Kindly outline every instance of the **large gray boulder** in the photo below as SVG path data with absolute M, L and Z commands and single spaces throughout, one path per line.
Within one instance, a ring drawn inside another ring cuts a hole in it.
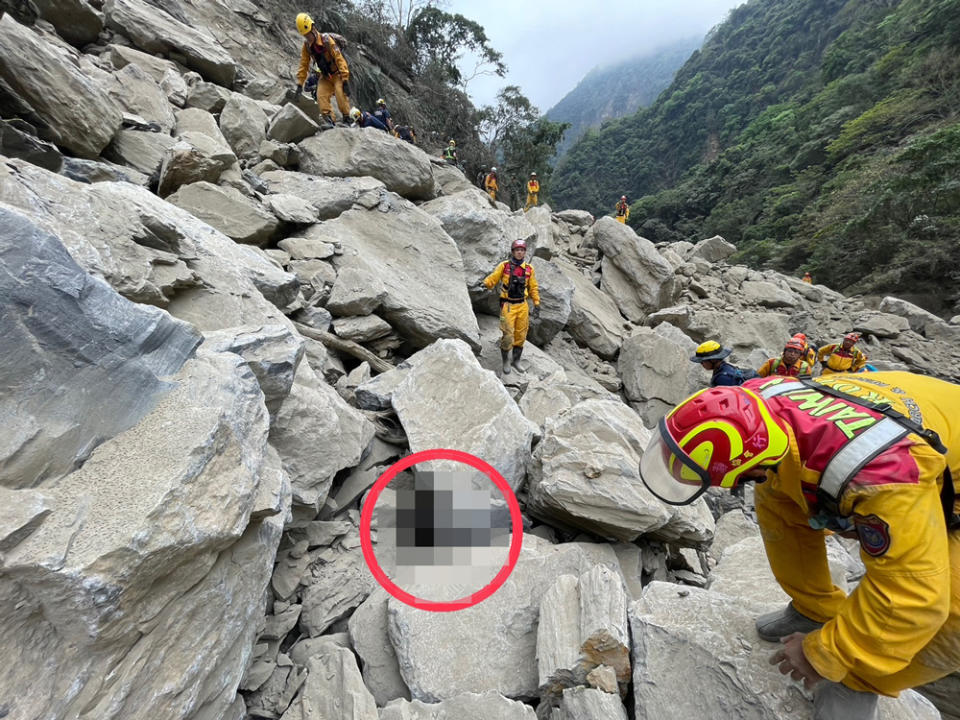
M 371 177 L 320 177 L 292 171 L 272 170 L 264 173 L 260 176 L 271 193 L 296 195 L 316 208 L 320 221 L 335 218 L 356 204 L 369 208 L 379 205 L 381 195 L 384 191 L 383 183 Z
M 276 323 L 289 327 L 290 323 L 265 293 L 278 302 L 296 296 L 297 280 L 275 266 L 255 248 L 236 243 L 188 213 L 129 183 L 103 182 L 92 185 L 81 184 L 15 159 L 0 165 L 0 200 L 21 209 L 47 230 L 58 234 L 74 259 L 90 274 L 103 278 L 127 299 L 166 307 L 173 316 L 190 322 L 203 331 L 250 324 Z M 36 203 L 36 197 L 57 197 L 57 203 Z
M 414 146 L 373 128 L 335 128 L 329 131 L 308 138 L 299 144 L 301 170 L 306 173 L 339 177 L 360 176 L 370 176 L 382 181 L 388 190 L 411 199 L 422 200 L 432 198 L 434 191 L 434 184 L 432 166 L 426 153 Z
M 939 317 L 910 302 L 892 296 L 888 296 L 883 298 L 879 307 L 880 311 L 900 316 L 908 321 L 911 329 L 927 338 L 953 340 L 960 335 L 957 328 L 951 326 L 945 321 Z
M 373 695 L 378 706 L 382 707 L 395 699 L 410 700 L 410 694 L 401 676 L 395 652 L 389 640 L 387 606 L 390 595 L 381 587 L 377 587 L 357 609 L 351 617 L 348 626 L 352 645 L 362 661 L 364 683 Z
M 391 599 L 388 603 L 390 640 L 396 651 L 402 677 L 409 688 L 413 699 L 425 702 L 438 702 L 466 692 L 479 693 L 492 689 L 509 698 L 526 699 L 537 697 L 539 684 L 536 660 L 536 640 L 540 600 L 544 591 L 560 574 L 578 575 L 595 564 L 578 544 L 552 545 L 532 536 L 525 536 L 517 566 L 501 588 L 481 603 L 456 612 L 426 612 Z
M 671 305 L 676 299 L 678 290 L 675 284 L 673 267 L 666 261 L 649 241 L 639 236 L 629 227 L 616 221 L 611 217 L 602 217 L 588 230 L 586 242 L 592 237 L 603 253 L 601 288 L 613 298 L 622 313 L 631 320 L 639 323 L 649 313 Z
M 305 505 L 322 506 L 337 472 L 357 465 L 373 438 L 374 426 L 365 416 L 347 404 L 334 389 L 317 377 L 308 363 L 301 360 L 290 392 L 280 405 L 271 429 L 270 440 L 282 457 L 284 469 L 290 478 L 295 501 Z
M 813 720 L 813 708 L 807 695 L 767 661 L 777 647 L 759 640 L 754 627 L 755 615 L 765 609 L 740 598 L 715 592 L 654 581 L 646 587 L 642 598 L 630 607 L 630 620 L 634 642 L 633 651 L 634 708 L 637 720 L 659 720 L 663 718 L 704 717 L 717 714 L 717 708 L 727 708 L 730 714 L 749 720 Z M 898 699 L 880 698 L 879 719 L 884 720 L 935 720 L 939 714 L 930 703 L 913 691 L 906 691 Z M 664 667 L 672 668 L 668 678 L 661 673 Z
M 203 29 L 198 29 L 178 20 L 163 10 L 140 0 L 106 0 L 104 11 L 108 27 L 131 39 L 136 47 L 145 52 L 169 55 L 174 53 L 182 57 L 185 65 L 201 74 L 207 80 L 229 88 L 233 84 L 237 69 L 236 62 L 211 33 Z
M 425 703 L 418 700 L 410 701 L 399 700 L 392 702 L 381 711 L 380 720 L 536 720 L 537 716 L 533 708 L 526 704 L 505 698 L 494 690 L 481 693 L 463 693 L 438 703 Z
M 667 524 L 672 515 L 671 510 L 648 492 L 639 477 L 639 462 L 651 436 L 640 419 L 629 407 L 618 400 L 585 400 L 546 422 L 543 439 L 535 451 L 529 490 L 528 511 L 535 516 L 562 526 L 578 528 L 606 537 L 629 541 Z
M 155 82 L 160 83 L 168 72 L 179 73 L 176 63 L 124 45 L 109 44 L 105 56 L 119 70 L 130 64 L 134 64 L 149 75 Z
M 163 134 L 169 135 L 176 125 L 176 117 L 165 92 L 148 73 L 135 64 L 129 64 L 112 75 L 116 81 L 111 94 L 127 111 L 146 121 L 155 123 Z
M 567 329 L 571 336 L 603 358 L 611 359 L 616 356 L 628 332 L 629 325 L 623 317 L 613 299 L 603 291 L 594 286 L 590 279 L 578 270 L 574 265 L 559 259 L 555 264 L 574 285 L 574 293 L 571 299 L 571 310 L 568 320 Z
M 298 696 L 282 716 L 281 720 L 305 720 L 309 718 L 328 720 L 378 720 L 377 708 L 373 697 L 364 684 L 354 655 L 349 649 L 329 643 L 306 661 L 307 678 Z
M 473 454 L 492 465 L 515 491 L 520 487 L 524 479 L 533 437 L 537 428 L 523 416 L 497 377 L 481 367 L 466 344 L 455 340 L 439 340 L 431 346 L 415 354 L 405 363 L 410 369 L 390 371 L 406 373 L 404 379 L 392 390 L 391 403 L 405 431 L 412 452 L 440 448 L 456 449 Z
M 190 213 L 199 219 L 220 231 L 237 242 L 260 245 L 266 245 L 274 236 L 281 224 L 276 216 L 234 188 L 220 186 L 207 182 L 195 182 L 183 186 L 166 198 L 168 202 Z
M 290 497 L 282 491 L 283 476 L 266 456 L 268 419 L 255 378 L 238 356 L 201 352 L 170 377 L 170 390 L 136 425 L 96 446 L 81 467 L 57 482 L 41 486 L 56 508 L 32 533 L 3 555 L 0 623 L 6 648 L 19 659 L 0 670 L 0 691 L 13 717 L 73 718 L 89 711 L 104 719 L 220 717 L 232 703 L 251 650 Z M 270 508 L 261 504 L 261 499 L 272 498 Z
M 176 140 L 167 134 L 147 132 L 135 130 L 120 129 L 103 152 L 104 157 L 117 163 L 131 167 L 142 173 L 151 176 L 157 175 L 169 149 L 176 144 Z
M 701 387 L 702 370 L 699 364 L 689 362 L 696 349 L 696 344 L 675 327 L 666 322 L 660 324 L 653 331 L 646 327 L 640 328 L 624 342 L 618 361 L 618 372 L 623 382 L 625 395 L 637 409 L 647 426 L 652 427 L 673 407 Z
M 37 127 L 42 139 L 49 140 L 83 158 L 96 158 L 121 126 L 121 109 L 99 86 L 79 69 L 73 57 L 64 49 L 42 40 L 38 34 L 18 23 L 10 13 L 0 16 L 0 79 L 30 111 L 29 121 Z M 50 72 L 37 72 L 37 68 L 49 68 Z
M 43 19 L 51 23 L 56 29 L 58 34 L 76 47 L 81 47 L 95 41 L 103 28 L 103 15 L 96 10 L 85 0 L 31 0 L 33 4 Z
M 63 476 L 85 460 L 95 446 L 136 424 L 171 388 L 164 378 L 176 372 L 202 340 L 196 330 L 159 310 L 124 300 L 102 280 L 90 276 L 72 259 L 58 238 L 48 233 L 22 213 L 0 203 L 0 308 L 0 331 L 4 338 L 0 383 L 6 390 L 0 403 L 0 416 L 19 418 L 9 426 L 0 443 L 0 486 L 29 487 Z
M 318 132 L 319 128 L 318 124 L 293 104 L 287 103 L 270 120 L 267 128 L 266 137 L 280 143 L 296 143 Z
M 267 115 L 257 102 L 238 93 L 232 93 L 229 100 L 225 104 L 219 115 L 219 127 L 230 146 L 238 157 L 249 159 L 259 157 L 259 146 L 266 138 Z
M 20 158 L 53 172 L 59 172 L 63 166 L 64 159 L 60 151 L 52 143 L 44 142 L 38 138 L 36 128 L 19 119 L 14 119 L 9 121 L 0 120 L 0 155 L 10 158 Z
M 434 218 L 402 199 L 392 195 L 376 210 L 351 209 L 335 219 L 314 226 L 323 234 L 340 241 L 344 253 L 332 259 L 338 270 L 349 267 L 361 269 L 380 278 L 386 291 L 378 313 L 415 346 L 424 347 L 438 338 L 459 338 L 474 348 L 479 348 L 479 329 L 468 298 L 461 257 L 454 243 Z
M 711 263 L 715 263 L 724 260 L 734 254 L 737 250 L 736 246 L 718 235 L 700 241 L 690 248 L 684 257 L 687 259 L 697 258 L 701 258 Z

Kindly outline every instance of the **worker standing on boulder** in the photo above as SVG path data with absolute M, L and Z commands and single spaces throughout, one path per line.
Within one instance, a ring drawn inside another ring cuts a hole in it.
M 812 277 L 810 273 L 809 272 L 805 272 L 802 278 L 802 282 L 809 284 L 812 284 Z
M 854 374 L 803 381 L 782 377 L 750 381 L 741 387 L 705 389 L 682 402 L 661 421 L 639 464 L 642 480 L 655 496 L 672 505 L 690 504 L 711 487 L 733 488 L 747 480 L 756 480 L 756 513 L 771 570 L 791 601 L 784 609 L 756 618 L 759 637 L 782 645 L 769 661 L 813 691 L 814 717 L 818 720 L 874 720 L 878 695 L 896 696 L 900 691 L 929 683 L 960 669 L 960 518 L 957 514 L 955 479 L 960 477 L 960 385 L 906 372 L 876 372 L 868 378 Z M 858 539 L 866 574 L 849 596 L 832 582 L 825 539 L 830 531 Z
M 725 348 L 715 341 L 706 341 L 697 347 L 695 355 L 691 356 L 689 360 L 700 364 L 705 369 L 712 371 L 710 387 L 740 385 L 748 377 L 745 372 L 724 360 L 732 352 L 729 348 Z M 755 377 L 754 373 L 749 370 L 749 377 Z
M 625 224 L 629 218 L 630 212 L 626 197 L 624 194 L 615 206 L 615 218 L 619 223 Z
M 458 155 L 455 141 L 451 139 L 444 151 L 443 156 L 445 161 L 449 164 L 454 165 L 458 165 Z
M 528 210 L 530 207 L 534 207 L 538 205 L 538 196 L 540 189 L 539 181 L 536 172 L 531 172 L 527 185 L 527 196 L 524 211 Z
M 803 342 L 795 337 L 786 343 L 781 357 L 768 359 L 757 371 L 757 376 L 766 377 L 771 375 L 792 377 L 805 376 L 812 376 L 812 368 L 802 357 L 805 347 Z
M 858 372 L 866 365 L 868 357 L 855 346 L 860 339 L 860 333 L 852 332 L 846 335 L 840 344 L 831 344 L 820 348 L 817 354 L 818 359 L 822 364 L 822 375 L 844 372 Z
M 519 363 L 529 327 L 529 310 L 527 300 L 528 296 L 534 302 L 533 317 L 539 320 L 540 310 L 540 294 L 533 267 L 524 261 L 527 248 L 525 240 L 517 240 L 512 243 L 510 259 L 497 265 L 496 269 L 480 283 L 485 289 L 492 289 L 495 285 L 500 284 L 500 327 L 502 334 L 500 346 L 504 375 L 509 374 L 511 365 L 510 354 L 512 348 L 512 365 L 518 372 L 522 371 Z
M 296 19 L 296 27 L 304 39 L 297 76 L 297 93 L 302 92 L 310 69 L 310 62 L 314 62 L 319 72 L 316 97 L 321 115 L 330 125 L 334 123 L 330 96 L 335 96 L 340 113 L 346 120 L 350 110 L 349 92 L 347 84 L 350 76 L 349 68 L 335 39 L 331 34 L 319 33 L 316 29 L 312 19 L 307 13 L 300 13 Z
M 492 167 L 490 171 L 486 176 L 484 183 L 484 187 L 491 199 L 491 200 L 496 201 L 496 195 L 498 190 L 497 175 L 497 167 Z

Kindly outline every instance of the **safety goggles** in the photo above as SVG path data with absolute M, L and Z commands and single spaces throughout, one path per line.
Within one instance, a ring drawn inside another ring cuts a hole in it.
M 673 505 L 687 505 L 699 498 L 711 485 L 709 471 L 697 464 L 682 450 L 667 431 L 665 419 L 661 418 L 658 424 L 658 431 L 652 437 L 641 459 L 640 468 L 641 480 L 654 496 L 666 503 Z

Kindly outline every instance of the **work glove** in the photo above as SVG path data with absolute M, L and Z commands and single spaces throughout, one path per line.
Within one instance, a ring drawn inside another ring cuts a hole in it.
M 535 305 L 533 311 L 533 316 L 535 320 L 539 320 L 540 318 L 540 307 L 539 305 Z
M 475 289 L 479 291 L 486 291 L 487 289 L 486 285 L 485 285 L 483 280 L 481 278 L 475 285 Z

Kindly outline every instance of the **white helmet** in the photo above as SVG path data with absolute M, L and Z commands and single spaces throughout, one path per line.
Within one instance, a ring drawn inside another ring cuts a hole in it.
M 492 167 L 491 170 L 492 173 L 496 173 L 497 172 L 497 168 L 496 167 Z
M 361 112 L 357 107 L 352 107 L 349 112 L 350 117 L 356 120 L 361 117 Z

